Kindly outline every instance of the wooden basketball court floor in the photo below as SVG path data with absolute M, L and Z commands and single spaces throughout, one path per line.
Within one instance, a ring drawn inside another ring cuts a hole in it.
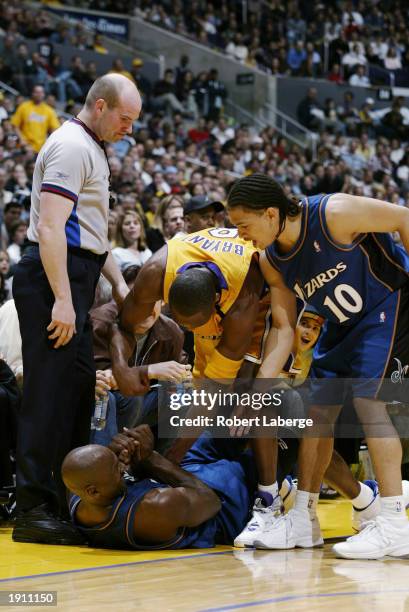
M 303 610 L 331 610 L 409 612 L 409 564 L 408 560 L 354 561 L 335 559 L 331 549 L 333 539 L 350 534 L 350 504 L 343 500 L 319 502 L 319 514 L 326 541 L 324 549 L 285 551 L 263 551 L 241 550 L 226 546 L 203 550 L 193 550 L 142 552 L 96 550 L 85 547 L 64 547 L 14 543 L 11 538 L 11 529 L 7 527 L 0 528 L 0 591 L 18 591 L 57 592 L 57 609 L 77 611 L 100 610 L 154 612 L 171 611 L 208 612 L 253 609 L 258 611 L 277 610 L 296 612 Z

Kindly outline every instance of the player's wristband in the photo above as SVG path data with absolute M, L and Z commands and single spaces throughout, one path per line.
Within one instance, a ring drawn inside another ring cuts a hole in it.
M 204 372 L 205 376 L 210 379 L 235 379 L 243 361 L 242 359 L 236 361 L 223 356 L 216 348 L 212 353 L 208 364 Z

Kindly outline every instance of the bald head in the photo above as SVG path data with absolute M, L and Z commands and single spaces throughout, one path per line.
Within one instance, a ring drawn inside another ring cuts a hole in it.
M 89 127 L 94 131 L 101 140 L 109 142 L 115 142 L 132 133 L 134 122 L 138 119 L 141 109 L 141 98 L 137 88 L 133 81 L 120 74 L 110 73 L 97 79 L 91 87 L 87 95 L 85 105 L 78 116 Z
M 130 79 L 120 74 L 106 74 L 95 81 L 88 92 L 85 103 L 86 107 L 90 110 L 93 109 L 97 100 L 101 99 L 105 101 L 109 109 L 113 109 L 120 104 L 121 98 L 126 97 L 133 97 L 135 101 L 140 100 L 140 96 L 136 86 Z
M 62 478 L 67 487 L 74 491 L 78 491 L 85 488 L 89 484 L 97 484 L 103 475 L 112 470 L 117 461 L 115 454 L 109 449 L 103 446 L 94 444 L 90 444 L 72 450 L 65 458 L 62 467 Z

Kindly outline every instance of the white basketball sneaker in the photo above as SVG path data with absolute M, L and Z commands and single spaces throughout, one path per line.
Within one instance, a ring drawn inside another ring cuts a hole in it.
M 238 548 L 250 547 L 254 547 L 254 540 L 259 537 L 265 528 L 281 514 L 283 510 L 282 501 L 280 495 L 274 498 L 270 493 L 258 491 L 255 500 L 253 507 L 252 517 L 242 532 L 234 539 L 234 546 Z
M 386 556 L 409 558 L 409 521 L 389 521 L 384 517 L 379 514 L 373 521 L 369 521 L 360 533 L 349 538 L 345 541 L 334 545 L 333 550 L 337 557 L 349 559 L 380 559 Z
M 373 480 L 365 480 L 364 483 L 372 489 L 374 493 L 373 499 L 366 508 L 359 510 L 353 507 L 352 510 L 352 526 L 355 532 L 361 531 L 365 526 L 368 521 L 374 520 L 381 510 L 379 491 L 377 482 Z M 403 479 L 402 484 L 402 490 L 406 508 L 409 508 L 409 481 Z
M 322 546 L 324 542 L 322 536 L 318 519 L 316 515 L 311 519 L 308 512 L 302 512 L 292 509 L 286 514 L 280 517 L 270 524 L 260 535 L 255 541 L 254 546 L 259 549 L 291 549 L 296 547 L 309 548 Z

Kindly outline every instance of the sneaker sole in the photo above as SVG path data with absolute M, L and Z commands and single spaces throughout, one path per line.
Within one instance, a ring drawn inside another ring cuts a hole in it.
M 261 542 L 256 540 L 253 546 L 258 549 L 269 550 L 293 550 L 297 548 L 307 549 L 318 548 L 323 548 L 324 544 L 324 541 L 313 544 L 309 543 L 299 543 L 292 545 L 287 545 L 270 547 Z
M 401 550 L 398 549 L 392 553 L 390 552 L 385 552 L 384 554 L 374 553 L 345 553 L 337 551 L 334 546 L 333 551 L 338 559 L 339 558 L 361 560 L 377 560 L 384 559 L 388 557 L 392 559 L 400 558 L 403 559 L 409 559 L 409 553 L 406 544 L 405 549 Z
M 236 548 L 242 548 L 240 549 L 249 548 L 254 548 L 254 541 L 252 542 L 238 542 L 234 541 L 233 546 Z

